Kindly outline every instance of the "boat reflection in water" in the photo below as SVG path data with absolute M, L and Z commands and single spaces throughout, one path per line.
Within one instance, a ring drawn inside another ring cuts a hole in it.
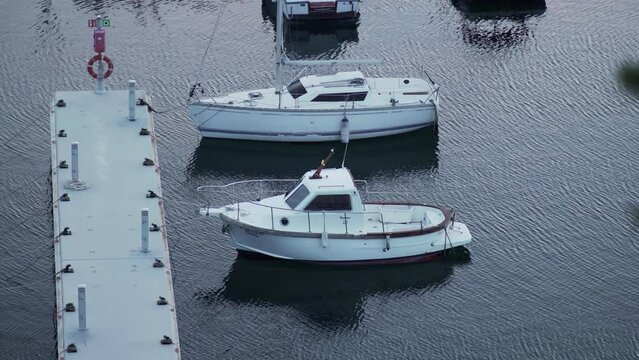
M 344 144 L 338 143 L 278 143 L 252 142 L 237 140 L 227 140 L 203 138 L 193 154 L 189 167 L 190 174 L 197 177 L 210 177 L 219 178 L 227 176 L 235 180 L 260 177 L 271 178 L 298 178 L 300 174 L 316 166 L 318 160 L 331 148 L 335 148 L 335 154 L 329 166 L 338 166 L 343 158 Z M 413 132 L 389 137 L 354 141 L 349 144 L 346 163 L 355 178 L 366 179 L 373 175 L 390 171 L 416 171 L 430 173 L 437 171 L 438 161 L 437 147 L 438 143 L 438 134 L 433 126 Z
M 460 266 L 460 262 L 449 260 L 442 260 L 429 263 L 390 266 L 352 267 L 322 267 L 276 260 L 257 260 L 238 257 L 220 289 L 204 289 L 196 293 L 196 297 L 210 304 L 222 301 L 228 301 L 241 305 L 261 307 L 285 307 L 293 309 L 315 324 L 328 328 L 357 327 L 364 314 L 366 299 L 380 295 L 400 297 L 405 296 L 422 296 L 447 284 L 455 266 Z
M 464 17 L 461 28 L 464 41 L 470 44 L 482 47 L 495 48 L 508 47 L 519 43 L 530 36 L 531 31 L 529 25 L 530 17 L 543 14 L 546 9 L 545 0 L 451 0 L 453 5 Z
M 303 59 L 308 58 L 312 59 L 323 58 L 322 55 L 326 55 L 330 58 L 338 58 L 344 50 L 351 44 L 355 44 L 359 42 L 358 21 L 340 21 L 320 20 L 322 21 L 300 22 L 285 22 L 283 28 L 284 43 L 286 47 L 288 56 L 292 59 Z M 275 20 L 263 5 L 262 14 L 264 21 L 270 22 L 274 29 L 275 26 Z

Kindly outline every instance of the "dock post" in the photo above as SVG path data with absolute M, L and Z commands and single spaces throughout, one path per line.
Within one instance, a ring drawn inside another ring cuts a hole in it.
M 95 92 L 96 94 L 101 95 L 105 94 L 106 92 L 106 90 L 105 81 L 103 77 L 99 77 L 97 81 L 97 86 Z M 103 65 L 99 64 L 101 65 L 98 65 L 98 69 L 103 68 Z M 99 70 L 100 73 L 103 73 L 103 70 Z
M 79 180 L 79 166 L 78 162 L 79 150 L 79 142 L 76 141 L 72 143 L 71 153 L 72 151 L 72 181 L 74 182 L 78 182 Z
M 143 208 L 141 212 L 141 247 L 141 251 L 144 252 L 148 252 L 149 250 L 148 244 L 149 236 L 149 212 L 148 208 Z
M 79 322 L 79 330 L 87 330 L 86 321 L 86 285 L 81 283 L 78 287 L 78 308 L 79 312 L 78 316 Z
M 128 107 L 129 111 L 128 120 L 132 121 L 136 120 L 136 116 L 135 112 L 136 108 L 136 101 L 135 97 L 136 89 L 136 81 L 134 80 L 129 80 L 129 86 L 128 88 L 129 92 L 128 103 Z

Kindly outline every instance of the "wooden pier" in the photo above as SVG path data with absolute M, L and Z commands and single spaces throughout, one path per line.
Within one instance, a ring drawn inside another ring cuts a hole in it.
M 145 91 L 135 90 L 135 82 L 129 82 L 129 90 L 56 92 L 50 116 L 51 134 L 53 217 L 55 241 L 55 255 L 58 359 L 154 359 L 181 359 L 161 187 L 153 119 L 147 105 L 135 105 L 138 98 L 147 100 Z

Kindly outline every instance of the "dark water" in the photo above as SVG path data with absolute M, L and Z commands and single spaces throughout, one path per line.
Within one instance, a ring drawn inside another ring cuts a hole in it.
M 220 232 L 220 221 L 198 217 L 194 211 L 204 200 L 195 187 L 258 177 L 293 177 L 316 165 L 331 145 L 305 144 L 291 145 L 201 140 L 182 108 L 156 116 L 160 157 L 167 207 L 181 345 L 185 359 L 304 358 L 637 358 L 639 351 L 639 227 L 628 211 L 630 203 L 639 203 L 639 101 L 624 91 L 616 81 L 617 66 L 625 60 L 639 57 L 639 4 L 636 0 L 600 1 L 547 1 L 546 11 L 523 11 L 523 15 L 474 13 L 458 0 L 381 0 L 364 2 L 359 27 L 325 32 L 289 28 L 289 55 L 300 58 L 384 58 L 385 64 L 364 70 L 370 75 L 416 74 L 423 65 L 443 87 L 439 134 L 428 131 L 386 139 L 351 143 L 348 163 L 354 174 L 380 189 L 416 192 L 420 201 L 450 204 L 473 232 L 472 261 L 465 264 L 439 263 L 383 268 L 331 269 L 237 260 L 228 240 Z M 0 359 L 53 359 L 55 343 L 52 231 L 50 202 L 48 109 L 55 90 L 89 89 L 93 86 L 84 68 L 91 53 L 91 35 L 85 21 L 99 12 L 110 15 L 114 25 L 108 34 L 108 54 L 116 63 L 110 83 L 120 89 L 132 77 L 153 96 L 154 105 L 161 110 L 185 103 L 189 83 L 194 80 L 221 1 L 15 1 L 3 0 L 0 9 Z M 208 88 L 222 92 L 273 84 L 273 28 L 257 0 L 229 1 L 200 77 Z

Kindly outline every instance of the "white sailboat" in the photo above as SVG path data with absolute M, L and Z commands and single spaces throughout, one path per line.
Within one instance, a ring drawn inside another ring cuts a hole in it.
M 397 134 L 416 130 L 436 123 L 439 104 L 439 87 L 434 81 L 417 78 L 373 78 L 364 76 L 360 71 L 340 72 L 330 75 L 313 75 L 300 77 L 286 86 L 282 86 L 282 67 L 348 64 L 377 64 L 380 60 L 289 60 L 283 52 L 282 29 L 282 0 L 278 0 L 276 28 L 276 86 L 272 88 L 241 91 L 218 97 L 197 99 L 190 102 L 188 110 L 195 124 L 203 137 L 269 141 L 312 142 L 370 138 Z

